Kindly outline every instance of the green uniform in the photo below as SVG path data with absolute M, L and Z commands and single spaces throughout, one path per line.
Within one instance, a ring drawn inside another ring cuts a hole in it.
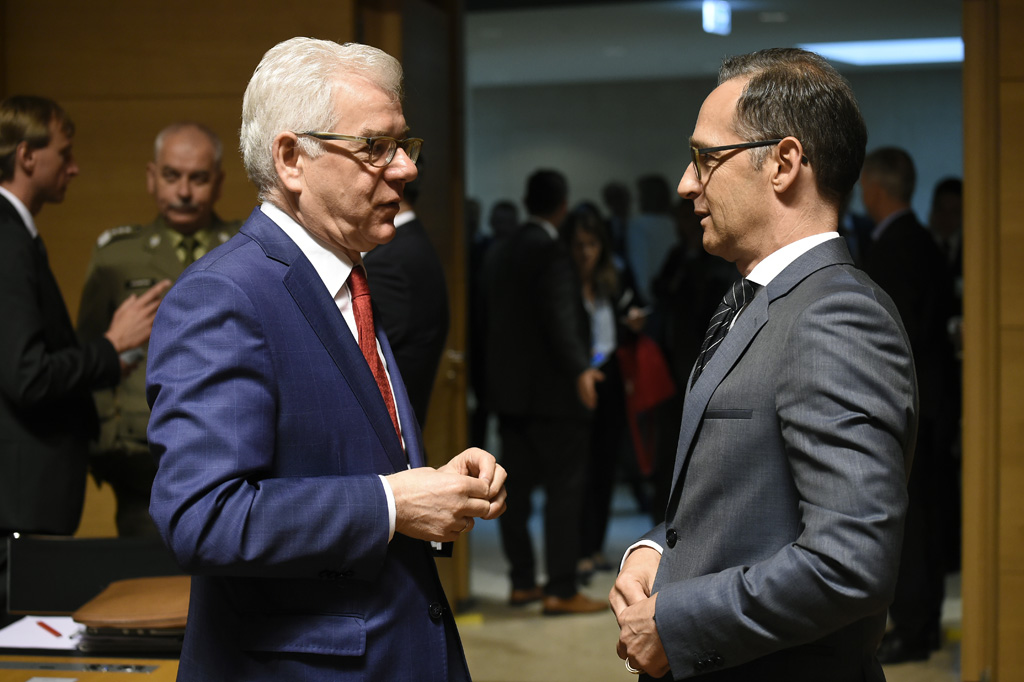
M 117 227 L 103 233 L 97 241 L 88 270 L 78 316 L 78 334 L 83 340 L 101 337 L 109 327 L 113 314 L 120 304 L 132 294 L 140 295 L 162 279 L 175 280 L 190 262 L 228 240 L 240 228 L 240 221 L 225 223 L 215 216 L 211 227 L 194 233 L 195 244 L 191 254 L 185 253 L 189 245 L 181 234 L 167 226 L 160 216 L 152 224 Z M 93 447 L 92 470 L 97 479 L 110 482 L 117 498 L 117 519 L 119 536 L 155 533 L 148 511 L 149 492 L 155 469 L 148 447 L 146 432 L 150 412 L 145 395 L 146 347 L 134 353 L 130 351 L 123 356 L 132 361 L 139 359 L 136 368 L 115 388 L 97 392 L 95 396 L 101 422 L 100 439 Z

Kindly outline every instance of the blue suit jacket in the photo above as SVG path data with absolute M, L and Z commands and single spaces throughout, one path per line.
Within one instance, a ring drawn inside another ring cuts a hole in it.
M 875 656 L 896 580 L 907 500 L 906 484 L 917 431 L 918 394 L 909 340 L 892 300 L 853 263 L 842 239 L 832 239 L 810 249 L 777 275 L 748 305 L 686 397 L 666 522 L 646 536 L 664 548 L 655 585 L 657 625 L 675 680 L 704 675 L 709 681 L 808 682 L 880 682 L 885 679 Z
M 186 270 L 159 308 L 150 345 L 147 395 L 153 411 L 147 436 L 159 466 L 152 493 L 151 514 L 182 567 L 194 574 L 188 625 L 179 670 L 181 680 L 461 680 L 470 677 L 428 544 L 397 534 L 389 544 L 386 497 L 379 476 L 424 463 L 420 432 L 387 340 L 378 327 L 378 336 L 391 376 L 406 445 L 404 453 L 371 372 L 341 314 L 311 264 L 281 229 L 257 209 L 234 238 Z

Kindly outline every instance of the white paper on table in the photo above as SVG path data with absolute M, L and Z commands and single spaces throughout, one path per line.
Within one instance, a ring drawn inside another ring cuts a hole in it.
M 0 630 L 0 648 L 61 650 L 75 650 L 81 636 L 84 627 L 68 616 L 26 616 L 21 619 Z M 44 624 L 61 635 L 58 636 L 39 624 Z

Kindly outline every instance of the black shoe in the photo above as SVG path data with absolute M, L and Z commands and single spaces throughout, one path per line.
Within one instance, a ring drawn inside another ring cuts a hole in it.
M 895 630 L 884 636 L 877 653 L 877 658 L 882 665 L 887 665 L 918 661 L 927 661 L 930 656 L 931 649 L 927 641 L 917 641 L 906 638 Z

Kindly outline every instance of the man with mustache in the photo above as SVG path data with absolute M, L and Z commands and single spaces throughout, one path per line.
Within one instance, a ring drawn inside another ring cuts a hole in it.
M 78 332 L 84 342 L 100 336 L 108 326 L 114 310 L 128 296 L 141 293 L 160 280 L 175 280 L 188 265 L 236 233 L 241 223 L 222 221 L 213 210 L 219 196 L 224 175 L 221 168 L 222 144 L 217 135 L 203 124 L 179 121 L 164 128 L 156 137 L 153 160 L 146 167 L 147 188 L 157 204 L 159 214 L 151 224 L 117 227 L 103 233 L 98 239 L 90 265 L 79 310 Z M 119 537 L 157 535 L 148 511 L 150 492 L 155 470 L 145 434 L 150 414 L 145 395 L 145 365 L 147 348 L 143 346 L 129 361 L 140 363 L 119 386 L 95 393 L 102 431 L 89 463 L 95 478 L 110 483 L 117 499 L 116 521 Z

